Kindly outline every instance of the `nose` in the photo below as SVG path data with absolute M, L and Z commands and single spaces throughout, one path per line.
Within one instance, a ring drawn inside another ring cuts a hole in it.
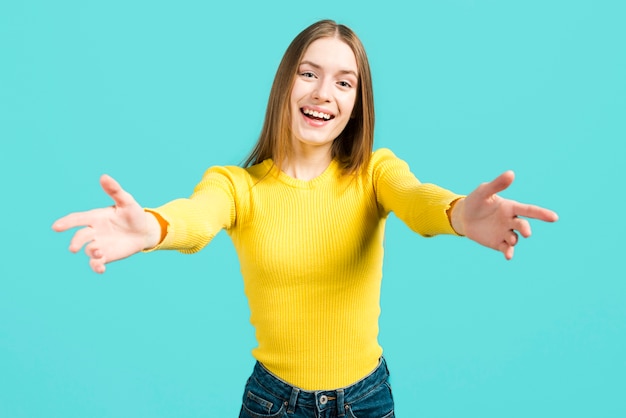
M 324 78 L 319 79 L 313 92 L 313 97 L 317 100 L 321 102 L 326 102 L 330 101 L 331 97 L 331 82 Z

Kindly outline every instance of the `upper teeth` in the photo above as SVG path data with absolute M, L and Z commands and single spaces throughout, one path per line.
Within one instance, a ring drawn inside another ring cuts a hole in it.
M 322 118 L 326 120 L 330 120 L 331 116 L 331 115 L 313 110 L 309 109 L 304 109 L 303 111 L 305 114 L 310 115 L 314 117 Z

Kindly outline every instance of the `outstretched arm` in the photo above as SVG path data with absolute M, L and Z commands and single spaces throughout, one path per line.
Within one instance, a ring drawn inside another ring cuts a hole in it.
M 60 232 L 77 227 L 83 227 L 75 232 L 69 247 L 70 251 L 76 253 L 84 246 L 92 270 L 98 273 L 104 273 L 107 263 L 122 259 L 141 251 L 156 246 L 161 238 L 161 227 L 155 216 L 150 213 L 146 213 L 130 194 L 123 189 L 113 178 L 107 175 L 103 175 L 100 180 L 103 189 L 114 201 L 114 206 L 69 214 L 55 221 L 52 226 L 53 230 Z
M 502 252 L 507 260 L 513 259 L 514 247 L 519 239 L 518 233 L 527 239 L 531 234 L 531 228 L 527 218 L 550 222 L 555 222 L 559 218 L 555 212 L 538 206 L 520 203 L 496 195 L 510 186 L 514 179 L 513 171 L 507 171 L 492 181 L 482 184 L 466 197 L 457 201 L 451 211 L 451 222 L 454 229 L 459 233 L 489 248 Z

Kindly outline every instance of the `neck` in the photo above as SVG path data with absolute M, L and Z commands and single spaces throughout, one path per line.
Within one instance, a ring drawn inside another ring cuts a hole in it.
M 321 147 L 310 149 L 294 149 L 293 154 L 282 166 L 282 171 L 286 174 L 293 178 L 301 180 L 310 180 L 319 176 L 327 169 L 332 159 L 331 156 L 330 147 Z

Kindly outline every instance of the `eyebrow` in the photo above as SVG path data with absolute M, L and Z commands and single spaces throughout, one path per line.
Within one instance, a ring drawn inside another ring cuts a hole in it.
M 309 65 L 317 69 L 321 69 L 320 65 L 313 62 L 312 61 L 304 60 L 305 61 L 301 61 L 299 65 L 305 65 L 303 64 Z M 350 74 L 357 78 L 358 80 L 358 75 L 355 71 L 351 70 L 344 69 L 339 71 L 339 74 Z

